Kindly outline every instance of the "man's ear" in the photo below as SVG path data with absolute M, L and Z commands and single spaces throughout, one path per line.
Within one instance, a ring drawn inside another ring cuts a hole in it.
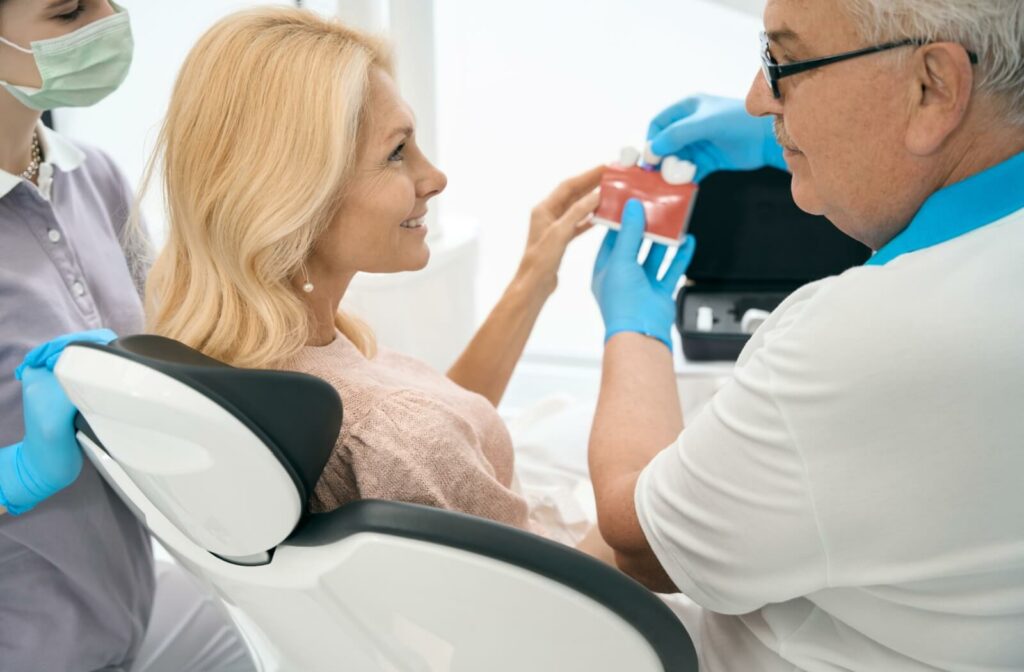
M 941 42 L 921 46 L 913 56 L 911 86 L 914 87 L 911 112 L 906 137 L 907 150 L 915 156 L 927 156 L 935 153 L 964 121 L 973 92 L 974 72 L 970 56 L 960 44 Z

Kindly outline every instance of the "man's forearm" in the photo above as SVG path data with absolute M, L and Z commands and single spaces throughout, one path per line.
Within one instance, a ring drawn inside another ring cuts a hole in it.
M 602 533 L 609 544 L 618 551 L 626 554 L 650 548 L 639 526 L 633 498 L 639 474 L 656 455 L 676 440 L 683 427 L 683 420 L 671 353 L 661 341 L 635 333 L 622 333 L 614 336 L 606 343 L 600 393 L 590 442 L 589 461 Z

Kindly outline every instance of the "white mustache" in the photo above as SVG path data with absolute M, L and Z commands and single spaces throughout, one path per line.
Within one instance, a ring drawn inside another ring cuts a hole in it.
M 781 119 L 776 118 L 773 129 L 776 139 L 780 146 L 792 149 L 796 146 L 786 132 Z

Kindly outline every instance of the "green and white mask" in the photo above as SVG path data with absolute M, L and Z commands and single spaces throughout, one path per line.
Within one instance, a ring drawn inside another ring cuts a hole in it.
M 134 44 L 127 10 L 111 2 L 116 14 L 94 22 L 66 35 L 50 39 L 32 42 L 30 50 L 0 37 L 0 42 L 25 53 L 33 54 L 42 79 L 41 89 L 19 86 L 0 80 L 2 86 L 27 107 L 41 111 L 63 107 L 88 107 L 100 101 L 118 88 L 127 76 L 132 60 Z

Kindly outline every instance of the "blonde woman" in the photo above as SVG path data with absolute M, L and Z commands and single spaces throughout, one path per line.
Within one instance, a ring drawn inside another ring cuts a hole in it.
M 313 511 L 327 511 L 359 498 L 391 499 L 454 509 L 536 532 L 525 500 L 513 487 L 513 451 L 509 433 L 495 410 L 538 315 L 557 282 L 557 272 L 567 244 L 589 227 L 589 216 L 596 207 L 599 167 L 567 181 L 532 212 L 526 253 L 506 292 L 447 376 L 401 354 L 377 347 L 367 326 L 337 310 L 353 277 L 360 272 L 389 273 L 423 269 L 429 257 L 424 220 L 431 200 L 445 189 L 446 178 L 417 147 L 414 115 L 398 94 L 384 43 L 300 9 L 264 8 L 231 15 L 212 28 L 191 51 L 177 81 L 160 141 L 169 223 L 169 237 L 149 276 L 146 307 L 149 331 L 181 341 L 230 365 L 296 370 L 319 376 L 337 388 L 345 404 L 345 424 L 312 499 Z

